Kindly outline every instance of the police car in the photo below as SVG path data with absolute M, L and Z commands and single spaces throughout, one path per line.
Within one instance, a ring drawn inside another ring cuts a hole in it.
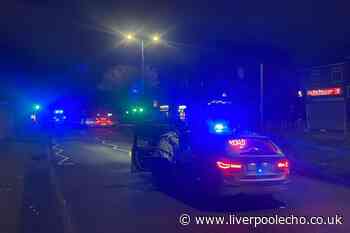
M 290 165 L 288 159 L 278 146 L 270 138 L 238 129 L 228 116 L 223 117 L 213 116 L 205 111 L 200 111 L 203 117 L 197 118 L 189 124 L 174 121 L 166 122 L 154 122 L 142 123 L 136 127 L 132 155 L 132 171 L 138 171 L 142 170 L 151 172 L 159 184 L 173 184 L 182 189 L 186 186 L 200 190 L 202 194 L 235 194 L 242 193 L 269 194 L 287 189 L 289 181 Z

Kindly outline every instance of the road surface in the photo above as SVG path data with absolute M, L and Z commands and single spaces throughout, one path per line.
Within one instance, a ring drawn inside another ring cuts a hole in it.
M 101 129 L 97 130 L 81 130 L 58 136 L 53 138 L 51 158 L 53 162 L 59 196 L 65 203 L 65 231 L 80 233 L 116 232 L 126 233 L 131 232 L 227 232 L 251 232 L 270 233 L 275 232 L 304 233 L 346 233 L 350 232 L 349 220 L 350 216 L 350 188 L 325 182 L 318 180 L 293 174 L 289 192 L 276 195 L 272 197 L 265 196 L 259 197 L 252 197 L 241 195 L 234 197 L 224 197 L 216 199 L 205 200 L 200 197 L 195 199 L 178 194 L 161 190 L 154 186 L 150 175 L 146 173 L 130 173 L 130 161 L 131 133 L 120 129 Z M 300 224 L 288 225 L 284 224 L 274 225 L 269 224 L 256 226 L 240 224 L 196 224 L 195 216 L 227 216 L 232 213 L 236 216 L 272 216 L 276 215 L 284 216 L 288 215 L 301 216 L 330 216 L 341 215 L 343 224 L 304 225 Z M 192 221 L 187 225 L 181 225 L 178 218 L 183 214 L 188 214 Z

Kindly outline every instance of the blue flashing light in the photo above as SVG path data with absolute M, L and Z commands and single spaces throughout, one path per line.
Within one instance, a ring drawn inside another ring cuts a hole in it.
M 214 130 L 216 133 L 220 133 L 224 132 L 225 126 L 223 123 L 216 123 L 214 126 Z
M 209 121 L 208 124 L 210 133 L 221 134 L 229 134 L 231 131 L 229 126 L 229 122 L 228 122 L 224 120 L 217 120 L 215 121 Z

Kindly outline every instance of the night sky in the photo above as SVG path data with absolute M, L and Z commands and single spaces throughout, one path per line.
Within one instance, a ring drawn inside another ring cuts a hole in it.
M 289 57 L 291 62 L 299 66 L 338 61 L 343 58 L 350 55 L 350 28 L 348 24 L 350 20 L 350 3 L 346 1 L 273 1 L 269 0 L 261 1 L 135 1 L 116 1 L 68 0 L 54 1 L 36 0 L 8 1 L 1 2 L 0 13 L 0 24 L 1 68 L 2 72 L 27 72 L 45 76 L 49 73 L 83 71 L 91 66 L 113 61 L 127 62 L 131 60 L 137 62 L 137 49 L 117 47 L 120 37 L 117 31 L 140 30 L 147 32 L 161 32 L 165 40 L 171 41 L 177 48 L 153 49 L 148 50 L 152 57 L 170 63 L 188 63 L 196 60 L 203 51 L 212 50 L 225 51 L 226 48 L 266 48 L 279 51 Z

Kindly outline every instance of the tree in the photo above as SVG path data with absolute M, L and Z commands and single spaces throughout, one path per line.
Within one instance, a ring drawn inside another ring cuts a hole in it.
M 135 87 L 141 88 L 142 74 L 140 69 L 134 66 L 120 65 L 116 65 L 107 70 L 104 75 L 102 80 L 99 84 L 98 88 L 103 91 L 124 92 L 129 90 Z M 156 88 L 159 84 L 158 76 L 158 72 L 153 67 L 147 66 L 144 73 L 145 85 L 146 88 Z

